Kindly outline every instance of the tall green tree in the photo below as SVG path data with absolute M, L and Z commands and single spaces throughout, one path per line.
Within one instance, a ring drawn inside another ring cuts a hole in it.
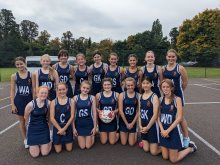
M 180 55 L 183 59 L 196 60 L 198 61 L 200 65 L 205 66 L 212 66 L 217 65 L 218 60 L 219 56 L 219 52 L 217 51 L 219 46 L 218 42 L 218 38 L 219 30 L 218 25 L 219 27 L 220 19 L 220 10 L 218 9 L 214 9 L 208 10 L 208 9 L 203 12 L 198 14 L 191 20 L 185 20 L 179 29 L 179 34 L 177 38 L 177 47 Z
M 73 37 L 73 33 L 72 35 L 71 31 L 66 31 L 68 32 L 63 33 L 63 35 L 61 39 L 62 47 L 67 50 L 70 51 L 73 47 L 75 39 Z
M 173 27 L 175 28 L 172 28 L 169 34 L 171 42 L 170 43 L 171 48 L 176 49 L 177 48 L 176 45 L 177 41 L 177 37 L 179 34 L 178 28 L 177 27 Z
M 45 31 L 41 31 L 40 34 L 37 39 L 37 42 L 41 45 L 45 47 L 48 46 L 51 35 L 46 31 L 48 30 L 43 30 Z
M 20 30 L 21 36 L 23 40 L 24 41 L 30 43 L 38 36 L 38 25 L 34 22 L 27 20 L 23 20 L 20 24 Z

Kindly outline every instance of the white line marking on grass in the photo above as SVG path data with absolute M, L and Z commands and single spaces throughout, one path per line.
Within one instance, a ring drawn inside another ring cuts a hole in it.
M 219 83 L 200 83 L 202 84 L 195 83 L 197 84 L 193 83 L 195 84 L 187 84 L 190 85 L 205 85 L 203 86 L 208 85 L 220 85 Z
M 4 133 L 10 129 L 15 126 L 20 122 L 18 121 L 14 123 L 0 132 L 0 135 Z
M 11 98 L 10 96 L 2 99 L 0 99 L 0 101 L 1 101 Z
M 220 89 L 209 87 L 198 84 L 194 84 L 194 85 L 207 88 L 216 90 L 220 90 Z
M 11 106 L 11 104 L 4 106 L 0 108 L 0 110 L 5 108 Z
M 207 104 L 220 104 L 220 102 L 192 102 L 190 103 L 184 103 L 187 105 L 194 105 Z
M 202 142 L 212 150 L 219 156 L 220 156 L 220 151 L 213 146 L 199 135 L 190 128 L 188 127 L 189 132 L 190 132 Z

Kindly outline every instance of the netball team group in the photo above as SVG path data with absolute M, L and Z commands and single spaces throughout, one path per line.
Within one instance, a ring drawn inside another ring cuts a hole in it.
M 35 157 L 42 155 L 48 155 L 53 145 L 56 152 L 61 152 L 64 145 L 68 152 L 73 149 L 73 139 L 76 139 L 78 144 L 81 149 L 89 149 L 95 144 L 95 136 L 98 132 L 101 144 L 109 143 L 114 144 L 120 139 L 122 145 L 128 144 L 132 146 L 137 143 L 137 134 L 140 133 L 142 141 L 139 144 L 145 152 L 150 152 L 153 156 L 162 153 L 163 159 L 167 159 L 173 162 L 177 162 L 182 159 L 188 154 L 196 151 L 197 147 L 189 138 L 187 124 L 183 114 L 184 100 L 184 91 L 187 85 L 187 73 L 183 66 L 177 64 L 177 52 L 171 48 L 166 55 L 167 65 L 161 67 L 154 64 L 155 56 L 153 51 L 147 51 L 145 57 L 146 65 L 140 68 L 137 65 L 138 60 L 136 54 L 129 54 L 128 59 L 129 67 L 123 68 L 117 65 L 119 58 L 116 53 L 110 53 L 109 58 L 109 64 L 102 62 L 102 57 L 99 51 L 95 51 L 93 54 L 94 63 L 90 66 L 86 66 L 86 59 L 84 54 L 80 53 L 76 55 L 77 66 L 73 66 L 68 63 L 69 53 L 65 50 L 61 50 L 58 55 L 59 62 L 51 66 L 50 56 L 46 54 L 42 56 L 40 62 L 42 67 L 32 73 L 26 70 L 25 60 L 22 56 L 15 59 L 15 65 L 18 71 L 11 76 L 11 93 L 12 113 L 17 113 L 20 123 L 20 129 L 24 142 L 25 148 L 29 148 L 30 156 Z M 107 123 L 101 120 L 101 115 L 104 110 L 110 110 L 111 121 Z M 74 92 L 71 84 L 74 84 Z

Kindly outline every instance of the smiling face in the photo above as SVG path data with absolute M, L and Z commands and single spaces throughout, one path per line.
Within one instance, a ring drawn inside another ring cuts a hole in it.
M 133 92 L 135 88 L 135 82 L 132 80 L 126 80 L 125 83 L 126 88 L 128 92 Z
M 80 87 L 81 93 L 85 95 L 89 93 L 90 92 L 90 88 L 91 88 L 89 84 L 87 83 L 83 83 L 83 81 Z
M 83 57 L 85 56 L 79 55 L 78 55 L 76 59 L 78 65 L 80 66 L 84 66 L 86 62 L 85 58 Z
M 104 81 L 103 84 L 103 90 L 107 92 L 111 91 L 112 85 L 111 81 Z
M 97 63 L 101 63 L 101 55 L 97 54 L 96 53 L 93 57 L 94 62 Z
M 49 67 L 51 63 L 51 59 L 50 59 L 49 55 L 43 55 L 41 58 L 40 62 L 43 68 L 48 68 Z
M 110 55 L 109 60 L 110 65 L 114 66 L 117 65 L 118 59 L 118 57 L 114 55 Z
M 173 84 L 171 80 L 166 80 L 162 81 L 161 85 L 161 89 L 164 95 L 167 96 L 171 95 L 172 91 L 173 93 L 174 88 Z
M 18 70 L 21 71 L 25 70 L 26 66 L 24 62 L 20 60 L 19 60 L 15 62 L 15 65 Z
M 66 53 L 62 53 L 61 55 L 60 53 L 59 60 L 59 61 L 63 63 L 67 63 L 69 57 Z
M 38 98 L 41 100 L 46 100 L 48 96 L 48 88 L 45 86 L 41 86 L 39 89 L 38 94 Z
M 147 80 L 143 80 L 142 83 L 142 88 L 144 91 L 148 91 L 151 90 L 152 84 L 151 82 Z
M 136 67 L 137 63 L 137 59 L 134 57 L 130 57 L 128 60 L 130 66 L 132 67 Z
M 154 64 L 155 58 L 154 53 L 152 52 L 147 52 L 145 56 L 145 60 L 147 63 L 148 64 Z
M 68 88 L 67 90 L 67 88 L 65 84 L 61 83 L 57 85 L 57 95 L 61 97 L 62 97 L 66 96 Z
M 177 60 L 177 57 L 175 53 L 173 52 L 168 52 L 166 58 L 166 59 L 169 65 L 170 64 L 175 64 Z

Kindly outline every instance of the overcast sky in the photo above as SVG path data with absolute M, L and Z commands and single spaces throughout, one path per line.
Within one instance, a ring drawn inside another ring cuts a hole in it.
M 39 31 L 47 30 L 52 35 L 51 39 L 57 37 L 61 37 L 64 32 L 69 31 L 73 32 L 73 37 L 77 38 L 81 36 L 86 38 L 91 37 L 92 41 L 99 41 L 106 38 L 110 38 L 114 40 L 124 40 L 129 36 L 147 30 L 151 30 L 152 23 L 158 18 L 163 27 L 163 35 L 167 37 L 170 31 L 173 27 L 179 27 L 185 19 L 192 19 L 197 14 L 204 11 L 206 9 L 220 8 L 220 0 L 0 0 L 0 9 L 4 8 L 12 11 L 17 23 L 19 23 L 23 20 L 29 20 L 39 24 Z

